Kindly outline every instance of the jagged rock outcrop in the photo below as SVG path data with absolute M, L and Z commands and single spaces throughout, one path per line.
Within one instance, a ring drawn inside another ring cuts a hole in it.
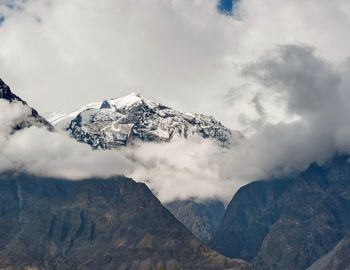
M 240 189 L 230 203 L 217 233 L 211 244 L 214 249 L 227 256 L 232 257 L 244 258 L 253 262 L 257 269 L 275 269 L 292 270 L 305 269 L 315 262 L 320 257 L 328 253 L 347 233 L 350 229 L 350 165 L 348 156 L 338 156 L 322 166 L 311 164 L 309 168 L 296 177 L 290 179 L 270 181 L 261 181 L 252 183 Z
M 27 103 L 19 97 L 17 95 L 13 94 L 10 88 L 4 81 L 0 79 L 0 99 L 5 100 L 10 103 L 18 103 L 22 105 L 23 105 L 24 109 L 28 110 L 28 113 L 24 115 L 19 119 L 18 119 L 13 127 L 14 131 L 22 129 L 28 127 L 35 125 L 33 126 L 45 127 L 51 130 L 53 129 L 52 125 L 45 119 L 39 115 L 37 111 L 33 108 L 29 107 Z
M 1 175 L 0 183 L 0 269 L 110 269 L 117 270 L 182 269 L 194 270 L 211 269 L 215 270 L 232 269 L 250 269 L 249 265 L 243 261 L 227 259 L 212 251 L 198 240 L 160 204 L 158 200 L 144 184 L 137 183 L 124 177 L 118 177 L 110 179 L 94 179 L 78 181 L 70 181 L 35 177 L 22 175 Z
M 192 113 L 182 113 L 163 105 L 149 100 L 138 94 L 133 93 L 122 98 L 114 99 L 90 104 L 76 111 L 69 114 L 60 114 L 52 115 L 49 119 L 53 125 L 63 127 L 77 140 L 89 144 L 94 148 L 107 149 L 113 149 L 130 144 L 134 141 L 168 142 L 174 138 L 188 138 L 194 136 L 198 136 L 212 139 L 221 145 L 228 146 L 232 143 L 236 143 L 242 135 L 238 132 L 231 131 L 218 122 L 213 117 Z

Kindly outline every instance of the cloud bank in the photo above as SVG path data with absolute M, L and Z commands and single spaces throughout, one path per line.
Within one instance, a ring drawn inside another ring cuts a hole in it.
M 221 197 L 224 181 L 220 180 L 217 169 L 214 164 L 220 159 L 223 149 L 213 142 L 199 137 L 192 140 L 178 140 L 171 143 L 150 143 L 140 144 L 118 150 L 93 150 L 90 146 L 76 141 L 64 133 L 50 132 L 46 128 L 32 127 L 21 130 L 14 133 L 12 128 L 31 114 L 29 107 L 17 102 L 10 103 L 5 100 L 0 100 L 0 109 L 2 113 L 0 117 L 0 172 L 15 170 L 22 171 L 41 176 L 48 176 L 74 180 L 95 177 L 108 177 L 118 175 L 124 175 L 132 177 L 136 180 L 146 182 L 162 201 L 169 201 L 179 198 L 187 198 L 191 197 L 204 198 Z M 227 187 L 231 189 L 230 182 L 226 182 Z

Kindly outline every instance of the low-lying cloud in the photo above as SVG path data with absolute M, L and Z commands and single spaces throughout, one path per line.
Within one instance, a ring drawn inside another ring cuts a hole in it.
M 91 150 L 90 146 L 79 143 L 66 135 L 54 132 L 50 132 L 44 127 L 39 128 L 35 126 L 18 131 L 14 133 L 12 128 L 31 113 L 29 107 L 25 106 L 21 103 L 17 102 L 10 103 L 4 100 L 0 100 L 1 115 L 0 116 L 0 171 L 13 170 L 20 170 L 32 173 L 38 175 L 42 175 L 72 179 L 79 179 L 93 177 L 97 176 L 102 177 L 107 177 L 113 175 L 127 174 L 131 172 L 133 167 L 131 162 L 120 153 L 115 151 L 110 151 L 104 152 Z
M 78 142 L 64 133 L 52 132 L 43 127 L 31 127 L 13 133 L 12 127 L 30 114 L 29 108 L 20 103 L 10 103 L 0 99 L 0 109 L 7 113 L 1 114 L 0 168 L 2 172 L 11 170 L 22 171 L 41 176 L 48 176 L 74 180 L 95 177 L 108 177 L 118 175 L 125 175 L 146 183 L 157 195 L 163 201 L 170 201 L 179 198 L 184 199 L 192 197 L 201 198 L 222 198 L 222 190 L 231 189 L 231 181 L 223 181 L 219 175 L 219 161 L 225 150 L 212 141 L 199 138 L 175 140 L 171 143 L 141 143 L 118 150 L 93 150 L 89 145 Z

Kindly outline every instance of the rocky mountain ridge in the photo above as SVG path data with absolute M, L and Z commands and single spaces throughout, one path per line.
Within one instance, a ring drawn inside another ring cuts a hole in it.
M 307 169 L 294 178 L 254 182 L 243 187 L 237 192 L 228 207 L 218 231 L 211 244 L 213 248 L 225 256 L 241 258 L 253 262 L 257 269 L 303 270 L 310 266 L 317 260 L 332 250 L 348 233 L 350 229 L 350 165 L 348 156 L 338 156 L 321 166 L 314 163 Z M 348 269 L 346 268 L 333 268 L 337 269 Z
M 195 136 L 212 139 L 223 146 L 228 146 L 232 143 L 236 143 L 242 135 L 238 132 L 229 130 L 212 117 L 193 113 L 183 113 L 158 103 L 149 100 L 138 94 L 132 93 L 124 97 L 89 104 L 74 112 L 67 114 L 58 114 L 50 116 L 49 120 L 54 126 L 63 127 L 73 137 L 79 141 L 89 144 L 94 148 L 107 149 L 113 149 L 130 144 L 136 141 L 167 142 L 175 138 L 187 138 Z
M 188 270 L 205 269 L 209 270 L 238 269 L 252 269 L 249 265 L 243 261 L 227 259 L 209 249 L 198 240 L 162 206 L 158 200 L 144 184 L 137 183 L 124 177 L 117 177 L 109 179 L 91 179 L 79 181 L 71 181 L 47 178 L 43 178 L 22 174 L 0 176 L 0 269 L 7 269 L 99 269 L 136 270 L 165 269 L 174 270 L 179 269 Z
M 29 112 L 30 113 L 21 119 L 19 119 L 13 128 L 14 130 L 18 130 L 27 127 L 32 126 L 32 125 L 41 127 L 44 126 L 50 130 L 54 130 L 52 126 L 46 119 L 39 115 L 37 111 L 29 106 L 26 102 L 12 92 L 10 88 L 4 81 L 0 79 L 0 98 L 1 100 L 5 100 L 10 103 L 17 103 L 23 105 Z

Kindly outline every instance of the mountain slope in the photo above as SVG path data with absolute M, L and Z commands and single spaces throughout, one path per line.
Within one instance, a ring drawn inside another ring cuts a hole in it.
M 218 269 L 250 269 L 248 265 L 241 261 L 227 259 L 211 251 L 199 241 L 161 205 L 148 188 L 143 184 L 136 183 L 130 179 L 119 177 L 105 180 L 97 179 L 78 181 L 69 181 L 34 177 L 26 175 L 18 175 L 14 176 L 2 175 L 0 179 L 0 229 L 0 269 L 112 269 L 147 270 L 162 266 L 166 269 Z
M 257 254 L 262 242 L 272 226 L 276 221 L 280 214 L 280 210 L 273 207 L 274 202 L 281 196 L 289 184 L 289 180 L 277 180 L 273 181 L 264 181 L 254 182 L 245 186 L 238 191 L 228 206 L 218 230 L 211 244 L 213 248 L 225 256 L 243 258 L 246 260 L 252 260 Z
M 350 228 L 350 165 L 347 156 L 335 158 L 323 166 L 312 164 L 309 168 L 293 179 L 269 181 L 263 181 L 252 183 L 240 189 L 229 205 L 217 234 L 211 245 L 214 249 L 227 256 L 242 258 L 253 261 L 257 269 L 305 269 L 322 256 L 328 253 L 347 233 Z
M 161 141 L 166 142 L 174 138 L 187 138 L 196 135 L 205 138 L 211 138 L 221 145 L 226 146 L 230 145 L 231 141 L 237 141 L 241 135 L 237 132 L 232 132 L 212 117 L 199 114 L 189 113 L 182 113 L 158 103 L 149 100 L 138 94 L 133 93 L 122 98 L 103 101 L 103 102 L 89 104 L 78 110 L 69 114 L 62 114 L 54 115 L 49 118 L 53 125 L 64 127 L 76 140 L 90 144 L 93 148 L 108 149 L 113 149 L 130 144 L 135 140 L 157 142 Z
M 225 211 L 225 206 L 221 201 L 215 200 L 209 200 L 198 202 L 192 199 L 186 200 L 179 200 L 168 203 L 163 206 L 170 210 L 173 215 L 180 221 L 198 238 L 205 243 L 209 242 L 218 228 Z
M 13 128 L 14 130 L 18 130 L 27 127 L 34 125 L 37 126 L 44 126 L 51 130 L 53 129 L 52 125 L 46 120 L 38 114 L 38 112 L 34 109 L 28 106 L 28 104 L 20 98 L 14 94 L 12 92 L 8 85 L 2 80 L 0 78 L 0 100 L 4 100 L 10 103 L 15 103 L 23 105 L 24 109 L 28 110 L 28 114 L 23 116 L 22 119 L 18 119 L 18 120 Z

